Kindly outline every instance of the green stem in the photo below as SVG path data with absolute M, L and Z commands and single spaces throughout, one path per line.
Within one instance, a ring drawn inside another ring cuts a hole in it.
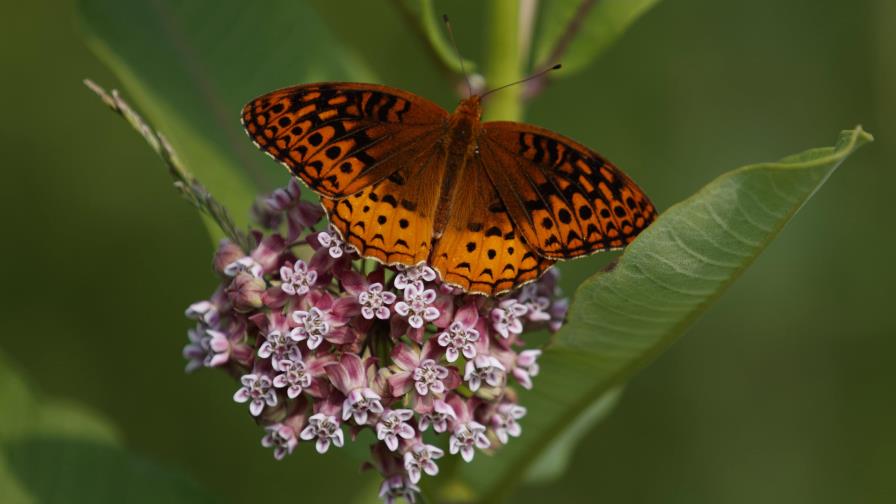
M 522 56 L 520 52 L 518 32 L 519 28 L 519 0 L 494 0 L 487 3 L 487 66 L 485 74 L 487 85 L 492 88 L 514 82 L 522 79 Z M 486 118 L 515 121 L 519 121 L 523 119 L 522 99 L 523 86 L 511 86 L 489 96 L 487 104 L 484 108 Z

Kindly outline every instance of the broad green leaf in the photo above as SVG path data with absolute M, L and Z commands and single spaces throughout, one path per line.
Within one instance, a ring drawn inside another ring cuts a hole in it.
M 258 2 L 198 0 L 194 1 L 156 0 L 149 2 L 121 2 L 113 0 L 80 0 L 80 21 L 90 47 L 109 66 L 124 85 L 123 96 L 137 106 L 152 125 L 166 135 L 186 167 L 228 208 L 239 223 L 246 224 L 250 207 L 260 189 L 269 189 L 286 181 L 284 170 L 261 154 L 246 137 L 240 125 L 239 114 L 243 105 L 256 96 L 275 89 L 298 83 L 326 80 L 375 80 L 362 63 L 330 34 L 315 12 L 306 2 L 285 0 Z
M 72 402 L 48 398 L 33 391 L 5 357 L 0 353 L 0 434 L 0 503 L 19 503 L 87 502 L 96 503 L 141 502 L 212 502 L 211 497 L 185 476 L 129 452 L 120 446 L 121 437 L 110 423 L 87 408 Z
M 579 414 L 577 418 L 558 436 L 551 443 L 528 468 L 525 478 L 526 483 L 541 483 L 555 479 L 565 473 L 572 454 L 577 444 L 591 429 L 595 425 L 612 412 L 621 397 L 623 388 L 621 386 L 609 390 Z
M 594 60 L 616 40 L 622 35 L 629 26 L 660 0 L 553 0 L 545 3 L 540 18 L 539 32 L 534 49 L 535 68 L 543 68 L 556 63 L 563 63 L 563 71 L 552 73 L 552 79 L 570 75 L 585 67 Z M 560 53 L 559 61 L 552 60 Z
M 521 393 L 520 402 L 528 408 L 521 437 L 513 440 L 493 457 L 478 456 L 473 464 L 465 464 L 458 477 L 485 502 L 495 502 L 508 493 L 547 452 L 558 463 L 558 454 L 550 452 L 568 436 L 568 429 L 581 429 L 579 422 L 599 398 L 620 385 L 637 370 L 661 353 L 746 269 L 806 201 L 856 148 L 873 139 L 859 127 L 842 133 L 835 147 L 813 149 L 777 162 L 750 165 L 721 176 L 688 199 L 670 208 L 628 247 L 613 270 L 596 274 L 583 282 L 576 292 L 567 323 L 545 349 L 534 391 Z

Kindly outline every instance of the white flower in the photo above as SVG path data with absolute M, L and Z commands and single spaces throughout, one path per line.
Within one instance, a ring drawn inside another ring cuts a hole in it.
M 383 481 L 378 495 L 383 500 L 385 504 L 393 504 L 399 499 L 412 504 L 416 503 L 416 495 L 420 492 L 420 488 L 418 487 L 406 477 L 399 475 L 394 475 Z
M 415 382 L 415 387 L 417 392 L 420 396 L 424 396 L 431 392 L 434 394 L 442 394 L 445 390 L 444 380 L 449 376 L 449 372 L 447 368 L 439 365 L 432 359 L 425 359 L 420 364 L 413 372 L 412 376 Z
M 344 242 L 338 231 L 331 225 L 329 227 L 327 232 L 320 232 L 318 236 L 318 242 L 324 247 L 328 247 L 329 255 L 334 258 L 340 258 L 346 253 L 351 253 L 355 251 L 354 247 Z
M 281 361 L 301 361 L 302 357 L 301 352 L 297 344 L 283 331 L 277 330 L 273 330 L 265 336 L 265 340 L 259 348 L 257 353 L 258 357 L 271 359 L 272 368 L 277 371 L 283 371 Z
M 273 385 L 278 388 L 287 388 L 287 396 L 291 399 L 298 397 L 302 392 L 303 389 L 307 388 L 311 385 L 312 377 L 310 373 L 306 368 L 305 364 L 300 360 L 283 359 L 279 362 L 281 374 L 274 377 L 273 381 Z
M 403 290 L 418 282 L 430 282 L 436 279 L 437 276 L 435 271 L 427 265 L 421 264 L 412 267 L 398 266 L 399 271 L 394 280 L 394 286 L 399 289 Z
M 527 307 L 527 311 L 526 318 L 531 321 L 535 322 L 540 321 L 550 321 L 552 317 L 548 310 L 551 304 L 550 298 L 538 295 L 538 284 L 532 283 L 523 287 L 517 296 L 520 302 Z
M 484 380 L 490 387 L 498 387 L 502 385 L 505 371 L 504 367 L 495 357 L 486 355 L 478 355 L 473 360 L 467 361 L 465 369 L 464 378 L 468 383 L 471 391 L 476 392 Z
M 509 338 L 511 334 L 517 335 L 522 333 L 523 327 L 521 319 L 528 311 L 528 307 L 517 300 L 512 298 L 501 301 L 498 306 L 492 309 L 491 314 L 492 326 L 504 339 Z
M 364 318 L 370 320 L 376 318 L 383 320 L 387 320 L 391 314 L 387 305 L 390 305 L 396 301 L 397 297 L 393 292 L 384 291 L 382 283 L 374 283 L 369 285 L 366 291 L 362 292 L 358 295 L 358 300 L 361 305 L 361 313 Z
M 245 256 L 230 263 L 224 268 L 224 272 L 227 276 L 234 277 L 241 272 L 246 272 L 250 274 L 254 277 L 260 278 L 263 274 L 263 266 L 250 256 Z
M 419 422 L 419 428 L 421 432 L 426 431 L 431 424 L 435 433 L 441 433 L 446 432 L 450 421 L 452 422 L 456 420 L 456 414 L 452 408 L 442 400 L 434 401 L 433 410 L 428 413 L 421 415 Z
M 419 443 L 415 445 L 404 454 L 404 466 L 408 473 L 409 479 L 415 484 L 419 482 L 421 477 L 421 471 L 433 477 L 438 474 L 438 465 L 433 461 L 440 458 L 444 455 L 444 451 L 435 446 Z
M 485 434 L 485 427 L 477 422 L 471 421 L 457 426 L 450 438 L 449 443 L 449 452 L 452 454 L 460 453 L 465 462 L 469 462 L 473 460 L 475 453 L 474 447 L 481 449 L 486 449 L 491 445 Z
M 185 316 L 191 319 L 199 321 L 209 325 L 215 325 L 219 318 L 219 313 L 216 307 L 209 301 L 203 300 L 190 305 L 185 312 Z
M 271 379 L 263 374 L 257 374 L 251 373 L 242 376 L 240 381 L 243 386 L 234 394 L 234 400 L 239 403 L 250 402 L 249 408 L 250 412 L 253 416 L 259 416 L 265 405 L 272 407 L 277 405 L 277 397 L 272 385 Z
M 294 431 L 288 426 L 281 424 L 276 424 L 265 427 L 267 434 L 262 438 L 261 443 L 263 447 L 269 448 L 274 447 L 274 459 L 281 460 L 288 454 L 292 453 L 298 442 Z
M 526 408 L 512 403 L 503 403 L 498 406 L 497 411 L 493 416 L 491 420 L 492 426 L 497 437 L 504 444 L 508 444 L 509 436 L 518 437 L 521 433 L 521 428 L 517 420 L 521 419 L 526 413 Z
M 480 337 L 479 331 L 474 328 L 465 326 L 458 321 L 454 321 L 445 332 L 440 333 L 437 340 L 440 346 L 446 347 L 446 358 L 448 362 L 455 362 L 461 353 L 463 354 L 466 359 L 471 359 L 475 357 L 477 352 L 475 345 Z
M 201 367 L 214 367 L 222 365 L 229 360 L 231 347 L 227 337 L 224 333 L 209 328 L 199 323 L 194 329 L 188 330 L 189 343 L 183 348 L 183 356 L 188 359 L 186 371 L 191 372 Z
M 381 397 L 370 388 L 359 388 L 351 391 L 343 402 L 343 421 L 353 417 L 357 425 L 365 425 L 367 421 L 368 412 L 379 414 L 383 412 L 383 407 L 381 403 Z
M 287 294 L 292 295 L 303 295 L 308 293 L 312 285 L 316 282 L 318 275 L 317 271 L 310 269 L 306 263 L 298 259 L 292 268 L 286 266 L 280 267 L 281 286 L 281 290 Z
M 384 441 L 389 450 L 394 451 L 398 448 L 399 441 L 399 437 L 406 439 L 412 439 L 415 434 L 414 429 L 407 422 L 413 418 L 413 411 L 408 409 L 387 410 L 380 418 L 376 425 L 377 439 Z
M 342 447 L 344 442 L 343 433 L 336 418 L 332 416 L 328 416 L 319 412 L 308 419 L 308 425 L 301 431 L 300 438 L 304 440 L 308 440 L 317 439 L 315 447 L 318 453 L 324 454 L 328 450 L 331 443 L 338 447 Z
M 404 300 L 395 304 L 395 311 L 403 317 L 407 318 L 409 325 L 416 329 L 422 328 L 425 324 L 438 318 L 440 314 L 439 310 L 432 305 L 436 298 L 436 292 L 431 289 L 425 289 L 422 282 L 416 282 L 406 287 L 404 291 Z
M 536 376 L 539 371 L 539 367 L 537 363 L 537 359 L 541 354 L 541 350 L 535 349 L 522 351 L 517 357 L 512 373 L 514 377 L 520 385 L 527 389 L 532 389 L 532 384 L 531 377 Z
M 323 312 L 315 306 L 308 311 L 297 310 L 292 313 L 292 318 L 299 326 L 291 330 L 289 337 L 295 341 L 302 341 L 307 339 L 307 347 L 312 350 L 319 346 L 330 331 L 330 324 L 325 320 Z

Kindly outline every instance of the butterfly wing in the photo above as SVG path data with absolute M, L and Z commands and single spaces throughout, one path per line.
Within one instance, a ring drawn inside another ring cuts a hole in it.
M 419 155 L 437 140 L 444 130 L 448 113 L 436 104 L 408 92 L 374 84 L 342 83 L 317 83 L 291 87 L 268 93 L 249 102 L 243 109 L 241 118 L 246 131 L 259 148 L 283 164 L 314 191 L 325 197 L 336 198 L 349 196 L 383 179 L 401 168 L 401 162 Z
M 540 257 L 515 229 L 507 208 L 487 174 L 476 160 L 472 158 L 457 176 L 461 184 L 454 193 L 450 206 L 451 211 L 443 233 L 434 243 L 429 262 L 444 281 L 459 287 L 466 291 L 495 296 L 537 279 L 553 264 L 554 260 Z
M 431 248 L 434 220 L 438 199 L 435 189 L 440 185 L 445 170 L 444 151 L 434 144 L 419 151 L 407 152 L 397 157 L 395 161 L 400 167 L 387 177 L 350 196 L 337 199 L 324 198 L 322 202 L 330 221 L 342 234 L 345 240 L 357 249 L 362 256 L 374 258 L 387 264 L 415 265 L 427 260 Z
M 481 166 L 497 190 L 516 228 L 525 240 L 541 256 L 554 259 L 566 259 L 623 247 L 629 243 L 654 220 L 657 214 L 654 206 L 640 188 L 626 175 L 603 157 L 578 143 L 545 129 L 530 125 L 511 122 L 489 122 L 484 124 L 479 141 Z

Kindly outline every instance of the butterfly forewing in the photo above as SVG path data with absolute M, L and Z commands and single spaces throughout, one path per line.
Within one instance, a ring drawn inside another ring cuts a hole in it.
M 656 218 L 655 208 L 640 188 L 623 173 L 596 153 L 577 143 L 547 130 L 530 125 L 511 122 L 490 122 L 484 124 L 479 142 L 481 164 L 505 205 L 516 228 L 530 245 L 543 257 L 558 259 L 578 257 L 596 252 L 624 247 Z
M 448 113 L 434 103 L 407 92 L 379 85 L 348 83 L 321 83 L 285 88 L 259 97 L 245 106 L 242 115 L 244 127 L 258 147 L 283 164 L 313 190 L 325 197 L 336 198 L 354 194 L 400 169 L 404 160 L 418 155 L 442 135 Z

